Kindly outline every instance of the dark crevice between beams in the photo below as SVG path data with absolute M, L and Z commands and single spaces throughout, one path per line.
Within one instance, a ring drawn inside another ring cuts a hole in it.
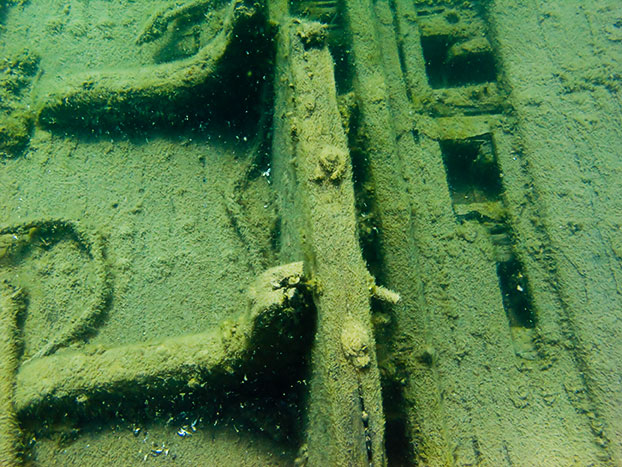
M 496 153 L 490 135 L 484 135 L 468 139 L 440 141 L 440 145 L 451 195 L 454 212 L 459 222 L 476 222 L 483 226 L 493 247 L 497 273 L 502 300 L 512 334 L 517 355 L 532 358 L 536 353 L 533 341 L 526 350 L 525 343 L 518 342 L 521 338 L 521 330 L 533 330 L 536 325 L 536 317 L 527 276 L 523 266 L 514 249 L 514 234 L 507 218 L 503 195 L 502 177 L 497 162 Z

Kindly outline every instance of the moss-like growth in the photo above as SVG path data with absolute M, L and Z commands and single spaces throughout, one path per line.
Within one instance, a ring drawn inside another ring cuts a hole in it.
M 92 298 L 89 305 L 76 319 L 71 321 L 61 332 L 41 348 L 32 358 L 36 358 L 48 355 L 93 331 L 97 326 L 110 299 L 111 289 L 107 266 L 104 260 L 103 245 L 99 238 L 91 235 L 82 229 L 77 223 L 62 219 L 47 219 L 10 226 L 0 227 L 0 261 L 9 261 L 23 249 L 32 247 L 38 243 L 45 245 L 63 238 L 67 238 L 76 243 L 79 248 L 86 253 L 93 266 L 97 283 L 96 288 L 97 292 Z
M 39 57 L 28 49 L 24 49 L 12 56 L 8 57 L 0 63 L 0 157 L 12 157 L 20 154 L 28 144 L 34 118 L 33 113 L 29 110 L 28 99 L 28 93 L 33 78 L 38 71 Z
M 224 120 L 249 119 L 254 115 L 260 82 L 254 76 L 264 74 L 269 61 L 264 58 L 270 55 L 270 30 L 263 11 L 258 6 L 242 0 L 233 0 L 228 8 L 221 31 L 195 55 L 186 59 L 134 69 L 86 73 L 69 77 L 64 85 L 47 93 L 38 106 L 38 122 L 44 126 L 100 131 L 107 128 L 136 130 L 156 126 L 179 126 L 188 120 L 209 121 L 216 110 Z
M 15 412 L 13 399 L 15 388 L 16 374 L 18 366 L 18 353 L 20 348 L 19 331 L 17 325 L 18 315 L 23 308 L 23 295 L 22 291 L 11 286 L 3 279 L 0 283 L 0 465 L 5 466 L 19 465 L 20 455 L 20 438 L 21 434 Z
M 302 263 L 298 262 L 272 268 L 261 274 L 249 288 L 246 302 L 237 318 L 221 322 L 220 326 L 203 333 L 110 348 L 89 345 L 81 352 L 68 351 L 32 360 L 22 365 L 19 372 L 15 400 L 17 412 L 37 413 L 45 408 L 45 417 L 70 411 L 89 412 L 103 409 L 94 402 L 109 397 L 133 398 L 147 391 L 155 394 L 199 387 L 216 390 L 233 376 L 239 381 L 247 372 L 268 367 L 275 372 L 278 366 L 290 364 L 297 357 L 300 346 L 307 343 L 301 321 L 308 310 L 308 302 L 303 288 Z
M 0 157 L 12 157 L 18 154 L 25 149 L 29 141 L 33 119 L 30 113 L 18 110 L 13 112 L 0 114 Z
M 136 39 L 136 43 L 139 45 L 153 41 L 161 37 L 166 31 L 170 23 L 183 19 L 191 18 L 205 14 L 206 11 L 212 10 L 220 6 L 225 0 L 195 0 L 181 6 L 170 6 L 160 10 L 152 16 Z

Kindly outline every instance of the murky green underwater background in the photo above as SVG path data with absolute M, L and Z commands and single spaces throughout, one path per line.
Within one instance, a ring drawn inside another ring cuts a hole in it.
M 0 0 L 0 465 L 593 465 L 622 465 L 622 8 L 617 1 L 252 0 Z

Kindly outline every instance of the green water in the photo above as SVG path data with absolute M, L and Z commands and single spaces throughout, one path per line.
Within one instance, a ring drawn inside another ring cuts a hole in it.
M 565 466 L 622 465 L 622 50 L 622 9 L 617 1 L 253 0 L 0 0 L 0 465 L 457 465 Z

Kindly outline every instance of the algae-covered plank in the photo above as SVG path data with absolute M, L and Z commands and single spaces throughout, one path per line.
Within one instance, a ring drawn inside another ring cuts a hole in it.
M 409 454 L 423 464 L 444 465 L 471 463 L 511 464 L 519 459 L 553 459 L 562 465 L 575 456 L 587 462 L 597 457 L 589 443 L 575 443 L 586 438 L 585 423 L 562 402 L 551 402 L 551 394 L 558 394 L 542 373 L 530 372 L 526 363 L 514 351 L 514 344 L 504 306 L 499 274 L 486 232 L 473 222 L 459 223 L 452 211 L 453 195 L 447 179 L 442 146 L 446 140 L 464 141 L 481 138 L 491 131 L 480 117 L 435 119 L 438 130 L 430 131 L 434 108 L 421 101 L 431 93 L 421 49 L 417 16 L 410 2 L 396 2 L 398 21 L 386 2 L 348 1 L 346 11 L 353 41 L 354 84 L 361 114 L 361 130 L 368 154 L 369 178 L 373 184 L 374 213 L 378 219 L 381 280 L 401 294 L 403 299 L 395 308 L 389 359 L 390 364 L 383 368 L 390 377 L 402 382 L 404 402 L 400 408 L 404 413 Z M 564 445 L 564 453 L 521 430 L 521 424 L 537 428 L 532 431 Z M 444 27 L 456 10 L 437 9 L 437 14 Z M 478 112 L 492 111 L 484 98 Z M 459 19 L 460 25 L 473 15 L 469 13 Z M 447 115 L 461 110 L 458 104 Z M 395 25 L 400 28 L 397 43 Z M 560 374 L 555 368 L 547 375 Z M 539 394 L 547 394 L 544 403 Z M 571 442 L 561 438 L 566 433 Z M 429 27 L 426 34 L 436 33 Z M 426 16 L 429 25 L 435 21 Z M 536 363 L 545 368 L 545 361 Z
M 45 408 L 84 409 L 92 399 L 98 399 L 114 393 L 128 397 L 147 392 L 170 391 L 181 388 L 218 387 L 230 376 L 243 371 L 250 371 L 259 366 L 269 366 L 275 372 L 279 365 L 289 364 L 288 355 L 296 355 L 291 344 L 288 352 L 275 359 L 275 350 L 292 341 L 302 342 L 298 333 L 308 308 L 302 286 L 302 262 L 272 267 L 259 276 L 249 288 L 246 302 L 239 305 L 243 308 L 236 319 L 222 322 L 220 327 L 203 333 L 164 339 L 158 341 L 107 348 L 102 346 L 88 346 L 78 351 L 68 351 L 34 359 L 20 366 L 15 393 L 15 408 L 20 413 L 38 413 Z
M 357 239 L 351 166 L 346 140 L 337 104 L 332 59 L 325 44 L 326 31 L 320 24 L 291 20 L 283 23 L 279 36 L 277 59 L 277 87 L 286 86 L 289 92 L 277 92 L 275 117 L 284 121 L 280 134 L 275 135 L 275 154 L 288 158 L 293 167 L 288 175 L 296 180 L 297 225 L 301 234 L 306 273 L 315 286 L 314 300 L 317 308 L 317 329 L 312 351 L 312 367 L 307 418 L 307 457 L 310 465 L 384 465 L 384 422 L 369 299 L 372 280 L 366 269 Z
M 263 50 L 270 36 L 266 28 L 264 12 L 259 4 L 240 0 L 232 0 L 228 7 L 219 33 L 192 57 L 162 64 L 150 65 L 135 69 L 105 70 L 78 74 L 70 77 L 38 98 L 38 124 L 47 127 L 81 128 L 94 130 L 145 127 L 163 123 L 176 126 L 184 116 L 180 114 L 180 109 L 187 108 L 199 99 L 203 99 L 205 109 L 211 108 L 226 94 L 223 90 L 223 80 L 233 81 L 231 75 L 231 63 L 237 62 L 241 50 L 258 48 Z
M 408 373 L 403 374 L 404 368 L 396 370 L 387 369 L 389 378 L 403 378 L 404 386 L 403 392 L 408 408 L 406 413 L 409 456 L 422 455 L 421 461 L 433 460 L 440 465 L 451 463 L 451 453 L 446 435 L 437 377 L 433 368 L 416 359 L 430 349 L 428 307 L 424 299 L 422 280 L 419 273 L 422 269 L 420 252 L 415 244 L 415 234 L 412 216 L 413 208 L 404 175 L 402 158 L 409 150 L 415 160 L 422 149 L 414 146 L 410 132 L 414 123 L 407 111 L 404 119 L 404 111 L 398 116 L 391 113 L 390 98 L 394 90 L 385 74 L 396 73 L 400 69 L 385 70 L 382 54 L 390 45 L 385 45 L 385 50 L 380 49 L 371 2 L 356 0 L 347 2 L 345 11 L 352 42 L 354 77 L 354 87 L 360 112 L 360 123 L 369 165 L 369 175 L 374 187 L 374 210 L 380 232 L 379 253 L 382 259 L 381 280 L 401 294 L 402 300 L 394 310 L 394 324 L 390 339 L 388 358 L 403 368 L 402 358 L 408 360 Z M 443 194 L 436 193 L 434 204 L 417 213 L 420 217 L 443 203 Z M 426 169 L 426 175 L 437 182 L 436 174 L 430 174 L 431 169 Z M 396 142 L 398 136 L 402 140 L 399 148 Z M 448 214 L 439 209 L 443 216 Z

